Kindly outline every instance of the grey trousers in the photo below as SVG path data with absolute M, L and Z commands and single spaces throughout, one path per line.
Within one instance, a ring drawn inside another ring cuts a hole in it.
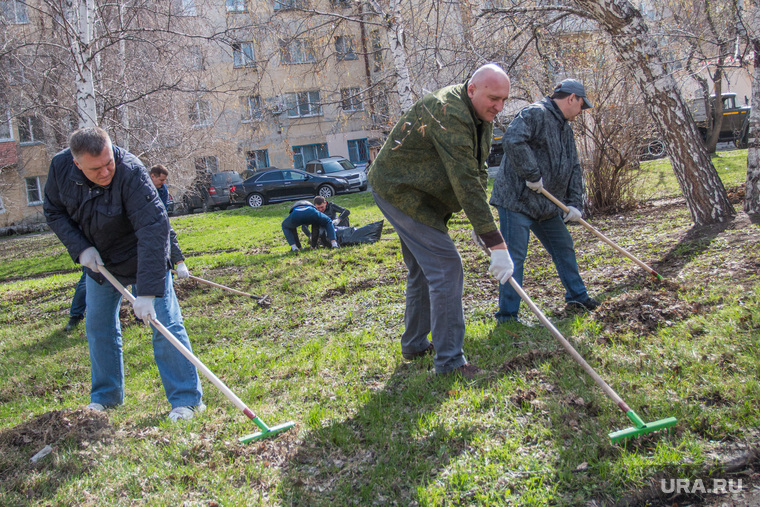
M 434 360 L 436 373 L 446 373 L 467 364 L 463 351 L 465 329 L 462 299 L 464 278 L 461 258 L 452 240 L 448 234 L 416 221 L 396 208 L 373 192 L 373 196 L 380 210 L 393 226 L 400 239 L 404 262 L 408 269 L 406 293 L 405 328 L 401 338 L 402 353 L 412 353 L 424 350 L 429 346 L 427 337 L 430 332 L 436 353 Z

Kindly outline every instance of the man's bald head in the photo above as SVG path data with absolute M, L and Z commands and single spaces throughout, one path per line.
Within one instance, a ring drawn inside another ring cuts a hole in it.
M 484 121 L 492 122 L 497 114 L 503 109 L 504 104 L 508 97 L 510 89 L 510 80 L 506 72 L 499 66 L 495 64 L 486 64 L 476 69 L 468 83 L 467 90 L 469 96 L 473 104 L 477 117 Z

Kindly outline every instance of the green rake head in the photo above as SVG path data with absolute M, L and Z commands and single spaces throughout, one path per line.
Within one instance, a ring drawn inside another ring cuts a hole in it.
M 242 443 L 248 443 L 252 441 L 270 437 L 279 433 L 287 430 L 294 426 L 295 422 L 291 421 L 272 427 L 267 426 L 262 420 L 254 416 L 252 419 L 254 422 L 263 431 L 256 432 L 239 438 L 238 441 Z
M 609 434 L 610 439 L 614 443 L 625 439 L 639 436 L 648 433 L 672 427 L 677 424 L 677 419 L 673 417 L 666 418 L 649 423 L 645 423 L 633 410 L 629 410 L 626 415 L 631 419 L 635 426 L 616 431 Z

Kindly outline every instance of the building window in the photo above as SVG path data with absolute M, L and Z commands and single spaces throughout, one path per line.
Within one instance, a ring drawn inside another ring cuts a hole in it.
M 354 38 L 351 36 L 337 36 L 335 39 L 335 48 L 337 55 L 338 60 L 355 60 L 359 57 L 355 54 L 354 45 Z
M 31 177 L 25 178 L 28 205 L 38 205 L 42 204 L 42 187 L 39 176 L 35 177 Z
M 288 42 L 282 41 L 281 40 L 280 45 L 281 64 L 293 64 L 312 63 L 316 61 L 316 54 L 313 47 L 312 41 L 305 39 L 294 39 Z
M 4 110 L 0 109 L 0 141 L 5 141 L 12 140 L 13 138 L 11 126 L 10 112 L 8 109 Z
M 314 159 L 325 158 L 329 156 L 326 143 L 321 143 L 319 144 L 305 145 L 293 147 L 294 155 L 294 169 L 302 169 L 305 167 L 305 163 Z
M 260 96 L 256 95 L 255 96 L 241 97 L 242 116 L 242 120 L 244 123 L 262 120 L 263 116 L 262 102 Z
M 320 91 L 310 91 L 285 94 L 285 102 L 287 109 L 287 113 L 289 118 L 318 116 L 322 115 L 322 109 Z
M 368 139 L 359 139 L 357 140 L 350 140 L 347 142 L 349 155 L 349 160 L 354 164 L 368 163 L 369 159 Z
M 246 153 L 247 169 L 252 172 L 263 169 L 269 167 L 268 150 L 264 149 L 260 150 L 249 151 Z
M 195 158 L 195 166 L 196 172 L 207 172 L 214 173 L 218 172 L 219 168 L 218 164 L 218 160 L 216 156 L 207 156 L 203 157 Z
M 29 23 L 29 20 L 26 8 L 26 2 L 22 0 L 0 0 L 0 15 L 8 24 L 24 24 Z
M 195 70 L 204 70 L 205 66 L 204 60 L 204 56 L 202 48 L 198 46 L 190 46 L 187 48 L 188 54 L 188 68 Z
M 18 121 L 19 139 L 20 143 L 38 143 L 44 141 L 42 122 L 40 118 L 33 116 L 21 116 Z
M 172 10 L 172 14 L 176 16 L 196 16 L 196 9 L 195 0 L 172 0 L 171 5 Z
M 203 127 L 211 125 L 211 120 L 210 105 L 208 101 L 202 100 L 198 100 L 190 106 L 189 117 L 191 122 L 194 127 Z
M 247 67 L 255 67 L 254 47 L 252 42 L 239 42 L 239 43 L 232 43 L 234 68 Z
M 383 65 L 382 49 L 381 38 L 379 30 L 372 30 L 371 34 L 371 38 L 374 66 L 374 71 L 378 71 L 382 69 Z
M 360 88 L 356 87 L 354 88 L 345 88 L 341 89 L 341 108 L 345 111 L 363 111 L 363 104 L 361 98 Z
M 226 0 L 226 8 L 227 12 L 247 12 L 246 5 L 246 0 Z
M 308 0 L 273 0 L 273 9 L 276 11 L 282 10 L 297 9 L 303 9 L 308 8 Z

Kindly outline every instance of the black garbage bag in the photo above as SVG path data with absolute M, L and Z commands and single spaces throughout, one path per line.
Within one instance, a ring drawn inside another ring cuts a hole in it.
M 338 244 L 342 246 L 364 243 L 372 243 L 378 241 L 381 237 L 384 219 L 361 227 L 335 227 Z

